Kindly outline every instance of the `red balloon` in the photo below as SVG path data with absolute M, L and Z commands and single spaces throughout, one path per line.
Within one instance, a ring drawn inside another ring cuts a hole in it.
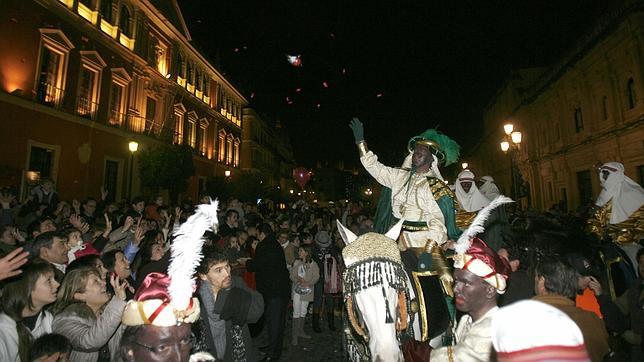
M 308 182 L 312 174 L 312 172 L 303 167 L 298 167 L 293 170 L 293 177 L 295 182 L 303 189 Z

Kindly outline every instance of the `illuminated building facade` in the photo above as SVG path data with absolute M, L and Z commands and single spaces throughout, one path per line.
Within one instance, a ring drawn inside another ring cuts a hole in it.
M 641 184 L 644 180 L 644 7 L 642 1 L 627 1 L 622 7 L 606 15 L 590 33 L 578 42 L 574 48 L 552 67 L 519 70 L 512 73 L 484 111 L 484 131 L 480 142 L 468 160 L 477 176 L 492 175 L 503 192 L 509 195 L 511 187 L 511 156 L 516 163 L 516 169 L 523 178 L 526 193 L 522 203 L 543 210 L 559 203 L 571 210 L 595 200 L 600 190 L 597 166 L 609 161 L 617 161 L 624 164 L 626 174 Z M 520 149 L 504 154 L 498 144 L 504 139 L 503 125 L 510 122 L 523 133 Z
M 63 199 L 97 194 L 101 185 L 105 185 L 116 200 L 124 198 L 130 159 L 134 160 L 134 194 L 141 190 L 135 160 L 128 149 L 128 142 L 137 141 L 142 149 L 165 143 L 185 144 L 193 148 L 196 173 L 190 180 L 187 195 L 195 198 L 204 186 L 207 177 L 223 175 L 225 171 L 239 168 L 241 157 L 242 110 L 247 104 L 246 98 L 191 44 L 191 38 L 176 0 L 9 0 L 3 2 L 0 23 L 0 107 L 1 113 L 0 132 L 4 139 L 0 144 L 0 163 L 5 180 L 17 174 L 24 190 L 27 171 L 37 171 L 41 178 L 53 178 Z

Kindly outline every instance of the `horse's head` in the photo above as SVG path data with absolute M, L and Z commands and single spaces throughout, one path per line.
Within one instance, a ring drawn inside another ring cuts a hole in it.
M 402 264 L 399 250 L 396 241 L 402 226 L 402 220 L 385 234 L 367 233 L 358 237 L 339 222 L 338 227 L 343 240 L 347 245 L 342 252 L 346 267 L 343 277 L 343 285 L 349 321 L 356 332 L 361 335 L 368 343 L 372 360 L 393 361 L 402 360 L 402 355 L 398 344 L 397 331 L 407 327 L 407 309 L 408 299 L 405 294 L 407 286 L 407 277 Z

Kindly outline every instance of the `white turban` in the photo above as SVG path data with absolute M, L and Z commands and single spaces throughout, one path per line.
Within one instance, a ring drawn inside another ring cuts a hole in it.
M 616 162 L 608 162 L 600 167 L 600 184 L 602 185 L 602 189 L 596 201 L 596 205 L 600 206 L 604 206 L 607 202 L 612 200 L 611 218 L 609 223 L 616 224 L 625 221 L 644 204 L 644 189 L 638 184 L 624 174 L 624 168 L 623 164 Z M 608 171 L 610 175 L 604 180 L 601 171 Z
M 497 186 L 494 182 L 494 179 L 490 176 L 484 176 L 480 179 L 484 181 L 484 182 L 479 189 L 480 192 L 490 200 L 492 200 L 496 198 L 496 197 L 500 195 L 500 191 Z
M 455 193 L 458 201 L 462 208 L 468 212 L 474 212 L 478 211 L 486 206 L 490 203 L 490 200 L 483 195 L 478 189 L 475 182 L 475 176 L 470 170 L 464 170 L 459 174 L 455 184 Z M 469 192 L 465 192 L 460 182 L 471 182 L 472 184 Z

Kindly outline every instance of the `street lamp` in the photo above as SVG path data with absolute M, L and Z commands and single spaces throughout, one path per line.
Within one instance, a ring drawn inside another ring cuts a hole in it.
M 225 170 L 224 174 L 226 178 L 230 177 L 231 175 L 231 171 L 229 170 Z
M 132 197 L 132 193 L 131 195 L 132 189 L 133 170 L 134 156 L 135 154 L 138 150 L 139 145 L 137 141 L 132 141 L 128 143 L 128 148 L 131 153 L 130 166 L 129 178 L 128 187 L 128 197 L 131 201 Z
M 467 169 L 469 164 L 467 162 L 463 162 L 462 165 L 461 164 L 463 170 Z
M 519 150 L 523 139 L 521 131 L 515 131 L 515 127 L 512 123 L 508 123 L 503 126 L 503 130 L 505 134 L 504 139 L 500 143 L 500 147 L 502 151 L 510 156 L 510 165 L 511 187 L 511 192 L 513 199 L 517 200 L 518 192 L 518 186 L 517 178 L 514 171 L 515 165 L 515 161 L 513 157 L 513 151 Z M 519 170 L 518 178 L 521 178 Z

